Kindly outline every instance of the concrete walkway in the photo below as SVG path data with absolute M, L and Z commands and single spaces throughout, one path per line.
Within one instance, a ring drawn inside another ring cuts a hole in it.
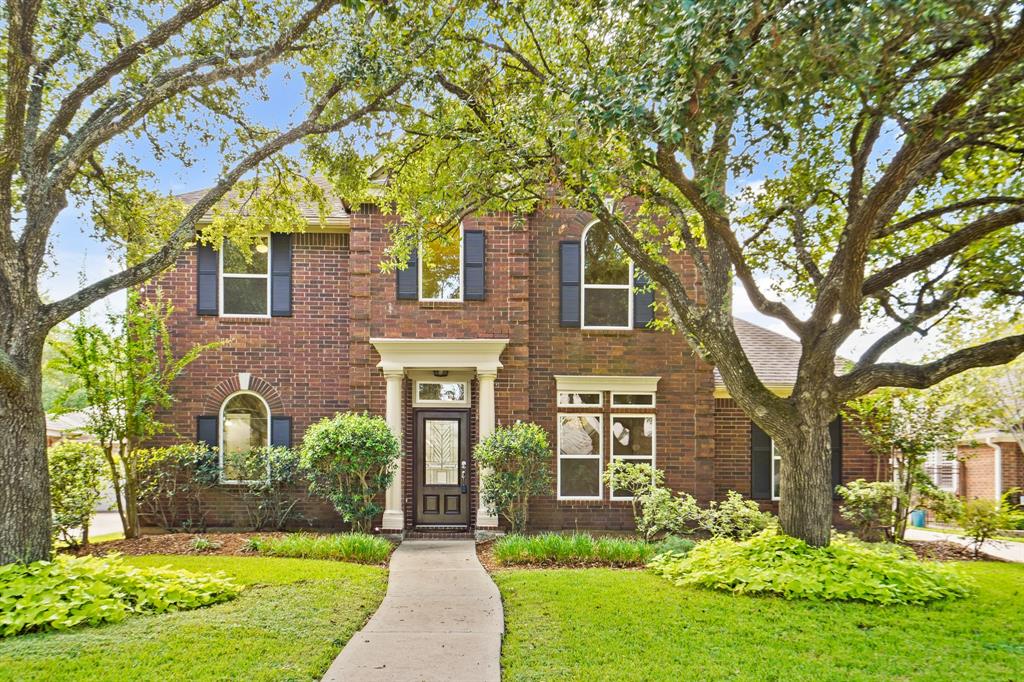
M 503 629 L 503 611 L 499 592 L 477 559 L 474 542 L 466 540 L 405 540 L 391 557 L 388 590 L 380 607 L 364 628 L 354 635 L 330 667 L 323 679 L 330 682 L 399 681 L 417 682 L 438 680 L 480 682 L 500 679 L 500 652 Z
M 1024 543 L 1018 542 L 994 540 L 988 540 L 982 546 L 981 551 L 991 556 L 1010 562 L 1024 563 Z M 925 529 L 911 527 L 906 530 L 906 538 L 910 540 L 925 541 L 947 541 L 966 546 L 973 545 L 968 538 L 958 535 L 929 531 Z

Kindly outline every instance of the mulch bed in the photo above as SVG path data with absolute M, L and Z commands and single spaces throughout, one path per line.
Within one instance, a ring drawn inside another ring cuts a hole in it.
M 76 553 L 80 555 L 87 554 L 101 556 L 117 552 L 126 555 L 134 556 L 156 554 L 181 555 L 223 555 L 252 556 L 253 552 L 244 551 L 245 542 L 252 537 L 268 538 L 288 534 L 280 532 L 243 532 L 241 533 L 205 533 L 201 534 L 173 533 L 154 535 L 145 535 L 138 538 L 107 541 L 91 545 L 87 548 Z M 196 550 L 191 544 L 196 537 L 201 537 L 215 544 L 219 543 L 219 547 L 203 550 Z
M 912 541 L 908 540 L 904 543 L 913 550 L 920 559 L 939 561 L 1002 561 L 998 558 L 984 553 L 976 555 L 972 549 L 953 542 L 941 541 Z

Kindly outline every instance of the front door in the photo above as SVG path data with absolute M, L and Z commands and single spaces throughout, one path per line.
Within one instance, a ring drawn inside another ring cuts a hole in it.
M 468 525 L 469 515 L 468 503 L 469 499 L 468 428 L 467 412 L 461 411 L 418 411 L 416 416 L 416 521 L 420 524 L 447 525 Z

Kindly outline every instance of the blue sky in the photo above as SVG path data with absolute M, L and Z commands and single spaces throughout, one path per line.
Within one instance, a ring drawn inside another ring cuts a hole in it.
M 83 279 L 90 282 L 116 272 L 117 264 L 105 245 L 93 237 L 90 221 L 77 210 L 72 199 L 69 206 L 59 217 L 51 236 L 51 249 L 55 263 L 42 280 L 42 289 L 51 300 L 71 294 L 79 288 Z M 186 167 L 173 158 L 153 159 L 143 146 L 122 144 L 115 150 L 136 154 L 141 166 L 155 174 L 155 189 L 172 195 L 213 185 L 221 169 L 221 160 L 214 147 L 195 147 L 194 163 Z M 254 97 L 246 106 L 246 111 L 258 121 L 269 126 L 283 126 L 304 112 L 303 82 L 300 76 L 286 72 L 280 65 L 265 82 L 270 98 L 266 102 Z M 782 322 L 763 316 L 754 309 L 742 289 L 737 285 L 734 308 L 736 316 L 792 337 Z M 871 330 L 857 334 L 841 349 L 844 356 L 855 360 L 884 330 Z M 886 359 L 917 360 L 922 355 L 921 341 L 909 338 L 887 354 Z M 120 292 L 96 304 L 89 311 L 90 316 L 97 317 L 107 308 L 118 309 L 123 307 L 124 293 Z M 792 301 L 787 301 L 800 316 L 807 315 L 807 309 Z M 773 168 L 762 168 L 757 170 L 770 174 Z

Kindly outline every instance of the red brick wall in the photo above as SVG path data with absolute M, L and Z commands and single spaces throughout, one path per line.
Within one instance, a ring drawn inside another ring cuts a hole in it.
M 1024 487 L 1024 458 L 1016 442 L 998 442 L 1002 450 L 1002 491 L 995 491 L 995 454 L 992 446 L 982 443 L 971 446 L 959 446 L 958 455 L 964 461 L 961 469 L 960 494 L 967 499 L 995 499 L 1007 490 L 1016 487 Z

